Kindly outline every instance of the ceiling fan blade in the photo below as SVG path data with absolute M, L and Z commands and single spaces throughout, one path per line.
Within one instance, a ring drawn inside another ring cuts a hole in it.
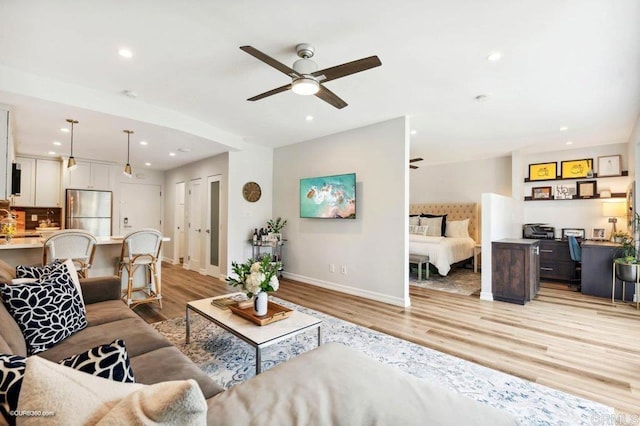
M 292 85 L 291 84 L 287 84 L 287 85 L 282 86 L 263 93 L 247 99 L 249 101 L 256 101 L 272 95 L 274 95 L 288 90 L 291 89 Z
M 296 71 L 284 64 L 271 57 L 256 49 L 251 46 L 241 46 L 240 49 L 253 56 L 263 62 L 269 65 L 285 74 L 291 77 L 301 77 Z
M 414 165 L 410 165 L 408 166 L 412 169 L 418 169 L 419 167 Z
M 321 80 L 323 83 L 329 81 L 363 71 L 382 65 L 381 62 L 377 56 L 368 57 L 343 64 L 317 71 L 311 74 L 312 76 L 317 77 L 324 76 L 325 78 Z
M 314 95 L 335 107 L 341 109 L 347 106 L 348 104 L 331 91 L 322 85 L 320 85 L 320 90 Z
M 421 161 L 423 161 L 423 158 L 419 157 L 411 159 L 408 161 L 411 163 Z

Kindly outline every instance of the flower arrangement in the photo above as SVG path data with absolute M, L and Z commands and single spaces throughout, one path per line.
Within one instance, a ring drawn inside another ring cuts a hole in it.
M 280 216 L 275 219 L 271 219 L 267 221 L 267 228 L 268 232 L 279 234 L 284 227 L 285 227 L 287 223 L 287 219 L 283 220 Z
M 232 271 L 238 278 L 229 277 L 225 280 L 232 286 L 240 286 L 246 293 L 249 298 L 260 292 L 278 291 L 279 283 L 277 276 L 277 272 L 283 265 L 279 262 L 272 262 L 270 257 L 267 253 L 261 260 L 257 261 L 250 259 L 243 263 L 232 262 Z

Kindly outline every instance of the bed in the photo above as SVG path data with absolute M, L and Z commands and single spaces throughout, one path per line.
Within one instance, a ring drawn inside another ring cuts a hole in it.
M 446 222 L 457 222 L 457 226 L 461 226 L 462 222 L 468 219 L 468 229 L 463 233 L 457 232 L 448 237 L 409 234 L 409 254 L 429 255 L 429 262 L 436 267 L 440 275 L 445 276 L 451 271 L 451 265 L 473 257 L 474 247 L 479 239 L 479 223 L 478 208 L 476 203 L 431 203 L 429 204 L 411 204 L 410 209 L 410 215 L 447 215 Z

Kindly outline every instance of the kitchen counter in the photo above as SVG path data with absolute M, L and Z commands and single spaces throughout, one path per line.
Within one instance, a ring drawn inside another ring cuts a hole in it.
M 45 238 L 41 237 L 27 237 L 25 238 L 13 238 L 9 243 L 5 240 L 0 240 L 0 250 L 22 249 L 37 248 L 42 248 Z M 97 245 L 122 244 L 123 238 L 121 237 L 97 237 Z

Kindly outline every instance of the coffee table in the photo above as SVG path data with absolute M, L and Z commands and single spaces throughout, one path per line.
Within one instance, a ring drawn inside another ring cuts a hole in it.
M 262 349 L 269 346 L 310 329 L 317 328 L 317 336 L 318 346 L 322 344 L 321 326 L 322 320 L 294 310 L 288 318 L 262 326 L 257 325 L 246 319 L 234 314 L 229 310 L 224 310 L 211 304 L 212 299 L 223 298 L 242 293 L 235 293 L 188 302 L 186 306 L 186 343 L 190 343 L 190 310 L 195 312 L 249 344 L 256 349 L 256 375 L 261 373 L 261 353 Z

